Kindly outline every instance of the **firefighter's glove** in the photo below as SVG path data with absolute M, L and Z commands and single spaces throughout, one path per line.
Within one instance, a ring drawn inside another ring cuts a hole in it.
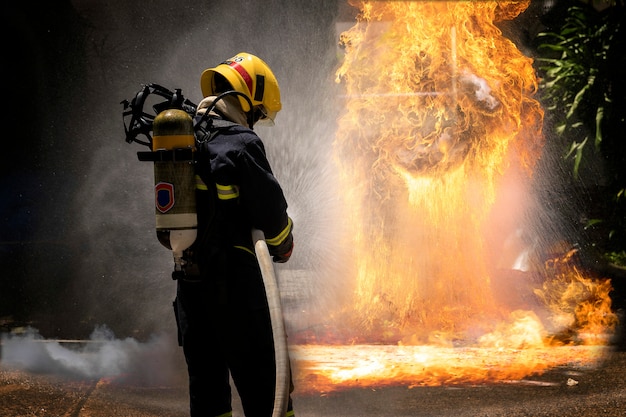
M 288 261 L 292 254 L 293 249 L 294 245 L 291 231 L 287 237 L 280 245 L 268 248 L 273 256 L 272 260 L 276 263 L 284 263 Z

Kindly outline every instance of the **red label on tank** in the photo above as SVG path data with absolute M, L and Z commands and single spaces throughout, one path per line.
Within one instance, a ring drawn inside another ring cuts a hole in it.
M 162 213 L 165 213 L 171 209 L 174 205 L 174 185 L 170 183 L 160 182 L 155 185 L 155 201 L 156 209 Z

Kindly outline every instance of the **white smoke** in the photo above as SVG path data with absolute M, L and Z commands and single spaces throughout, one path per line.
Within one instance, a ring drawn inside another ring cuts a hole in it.
M 129 381 L 149 386 L 171 385 L 176 380 L 175 375 L 181 367 L 162 358 L 172 358 L 175 347 L 171 342 L 171 336 L 155 335 L 145 342 L 141 342 L 133 338 L 116 339 L 112 331 L 107 326 L 97 326 L 87 340 L 61 340 L 45 339 L 36 329 L 29 327 L 19 334 L 5 334 L 2 338 L 2 366 L 7 369 L 19 370 L 33 373 L 62 375 L 67 377 L 93 379 L 110 378 L 120 381 Z
M 484 104 L 488 109 L 493 110 L 499 105 L 499 101 L 491 94 L 491 88 L 485 79 L 465 71 L 460 78 L 461 84 L 465 86 L 473 92 L 476 100 Z

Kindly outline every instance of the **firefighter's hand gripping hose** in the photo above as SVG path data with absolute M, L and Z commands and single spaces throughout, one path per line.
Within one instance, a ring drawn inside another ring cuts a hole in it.
M 283 417 L 287 409 L 289 395 L 290 371 L 287 342 L 282 311 L 281 300 L 274 268 L 272 261 L 265 239 L 264 232 L 255 228 L 252 232 L 252 237 L 257 258 L 261 271 L 269 306 L 270 316 L 273 334 L 276 368 L 276 383 L 274 407 L 272 417 Z

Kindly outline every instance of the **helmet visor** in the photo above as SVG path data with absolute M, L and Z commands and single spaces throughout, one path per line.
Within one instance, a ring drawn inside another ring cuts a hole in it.
M 274 120 L 277 114 L 277 111 L 268 111 L 263 105 L 255 106 L 255 110 L 259 116 L 258 120 L 256 121 L 255 125 L 264 126 L 274 126 Z

